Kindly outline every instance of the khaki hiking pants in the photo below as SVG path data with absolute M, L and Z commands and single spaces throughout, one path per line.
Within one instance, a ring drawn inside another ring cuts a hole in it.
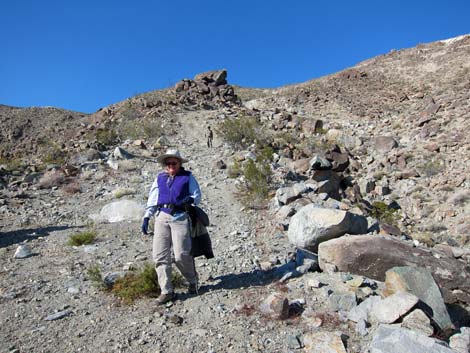
M 155 220 L 155 227 L 153 241 L 153 256 L 159 284 L 162 294 L 173 293 L 173 287 L 171 281 L 171 270 L 172 262 L 171 249 L 173 248 L 174 257 L 177 268 L 190 284 L 197 284 L 197 275 L 195 269 L 194 258 L 190 255 L 191 245 L 191 241 L 189 225 L 189 218 L 177 221 L 172 221 L 173 216 L 160 211 Z

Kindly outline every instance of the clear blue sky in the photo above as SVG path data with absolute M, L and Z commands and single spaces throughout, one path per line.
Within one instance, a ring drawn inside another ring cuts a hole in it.
M 190 78 L 202 71 L 224 68 L 228 70 L 229 83 L 250 87 L 277 87 L 288 84 L 302 82 L 350 67 L 363 60 L 398 49 L 470 33 L 470 0 L 407 0 L 326 1 L 304 0 L 237 1 L 89 0 L 2 0 L 0 7 L 0 104 L 16 106 L 54 106 L 82 112 L 93 112 L 100 108 L 140 93 L 171 86 L 181 79 Z

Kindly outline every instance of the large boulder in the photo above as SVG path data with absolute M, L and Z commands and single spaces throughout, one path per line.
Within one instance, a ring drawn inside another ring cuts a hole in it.
M 416 332 L 398 327 L 394 326 L 380 325 L 373 338 L 369 348 L 370 353 L 450 353 L 455 353 L 453 350 L 445 346 L 445 343 Z
M 418 297 L 426 306 L 423 308 L 441 330 L 447 332 L 453 331 L 454 327 L 448 313 L 440 291 L 430 271 L 425 268 L 406 266 L 408 267 L 394 267 L 386 272 L 386 290 L 383 292 L 386 296 L 394 293 L 407 292 L 411 293 Z
M 318 250 L 320 268 L 324 271 L 334 269 L 344 272 L 349 272 L 378 280 L 384 282 L 386 272 L 390 269 L 397 266 L 411 266 L 428 268 L 442 291 L 445 303 L 454 303 L 459 302 L 470 303 L 470 271 L 469 266 L 452 257 L 448 257 L 441 254 L 435 254 L 431 249 L 420 248 L 392 237 L 375 235 L 362 235 L 364 236 L 344 237 L 321 243 Z
M 347 233 L 352 234 L 363 234 L 367 232 L 367 221 L 365 217 L 356 215 L 345 211 L 332 209 L 321 208 L 314 204 L 310 204 L 301 208 L 292 218 L 289 226 L 288 237 L 291 243 L 298 247 L 307 249 L 316 252 L 319 244 L 325 241 L 342 236 Z
M 96 221 L 101 222 L 107 222 L 112 223 L 124 221 L 138 221 L 142 219 L 144 212 L 144 207 L 140 204 L 134 201 L 130 200 L 122 200 L 113 202 L 106 205 L 102 208 L 99 214 L 94 214 L 90 215 L 90 218 Z

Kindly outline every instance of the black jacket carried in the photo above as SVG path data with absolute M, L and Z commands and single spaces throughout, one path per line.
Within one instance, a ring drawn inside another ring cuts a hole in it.
M 191 236 L 192 240 L 191 255 L 194 257 L 205 256 L 207 260 L 214 257 L 211 240 L 206 228 L 209 224 L 209 220 L 207 214 L 203 210 L 196 206 L 193 206 L 189 211 L 189 215 L 191 219 Z

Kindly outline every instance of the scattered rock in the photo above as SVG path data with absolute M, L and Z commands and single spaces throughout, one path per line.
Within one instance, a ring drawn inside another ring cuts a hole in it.
M 318 251 L 320 268 L 325 271 L 335 268 L 340 271 L 353 273 L 384 282 L 386 271 L 397 266 L 415 266 L 428 268 L 433 274 L 435 280 L 443 292 L 443 298 L 446 303 L 452 303 L 460 301 L 466 303 L 470 303 L 470 273 L 465 264 L 453 258 L 442 256 L 435 256 L 430 249 L 418 248 L 410 244 L 391 237 L 371 235 L 360 235 L 351 237 L 344 237 L 321 243 Z
M 425 309 L 430 316 L 442 331 L 449 332 L 453 330 L 454 326 L 450 318 L 438 287 L 430 271 L 425 268 L 406 266 L 408 267 L 394 267 L 386 272 L 386 289 L 383 294 L 388 295 L 399 292 L 408 292 L 415 295 L 426 305 Z
M 402 327 L 407 328 L 414 331 L 419 332 L 427 336 L 431 336 L 434 332 L 434 330 L 431 324 L 430 320 L 424 312 L 420 309 L 416 309 L 406 316 L 404 318 L 402 323 Z
M 118 159 L 125 160 L 134 158 L 134 156 L 122 148 L 120 147 L 116 147 L 113 153 L 113 157 L 116 159 Z
M 70 310 L 64 310 L 53 314 L 52 314 L 48 316 L 43 320 L 48 321 L 53 321 L 61 319 L 66 317 L 72 314 L 72 311 Z
M 23 259 L 31 256 L 32 254 L 32 252 L 30 246 L 26 244 L 25 244 L 17 247 L 16 252 L 15 250 L 14 258 L 19 259 Z
M 419 298 L 414 295 L 410 293 L 404 292 L 399 292 L 388 297 L 378 303 L 372 307 L 371 315 L 375 319 L 380 323 L 393 323 L 410 311 L 418 302 Z
M 331 294 L 329 298 L 330 306 L 332 310 L 337 311 L 349 311 L 351 310 L 357 305 L 356 300 L 356 296 L 354 292 L 347 292 L 343 293 L 339 292 L 334 292 L 336 293 Z
M 377 296 L 370 296 L 363 301 L 358 305 L 350 310 L 348 314 L 348 319 L 356 323 L 362 320 L 369 321 L 369 314 L 374 310 L 372 309 L 382 301 L 381 297 Z
M 444 342 L 433 339 L 416 332 L 398 327 L 386 325 L 380 325 L 378 329 L 375 333 L 372 341 L 370 345 L 370 353 L 451 353 L 455 353 L 453 350 L 447 347 Z
M 393 137 L 389 136 L 380 136 L 375 138 L 374 142 L 374 146 L 375 150 L 381 153 L 386 153 L 390 152 L 394 148 L 398 147 L 398 143 Z
M 341 336 L 343 335 L 339 332 L 322 332 L 318 331 L 305 334 L 304 337 L 305 353 L 346 353 L 346 352 Z
M 450 339 L 449 343 L 451 348 L 455 351 L 459 353 L 466 353 L 470 352 L 470 328 L 468 327 L 463 327 L 461 328 L 460 329 L 460 333 L 453 335 Z
M 266 298 L 259 306 L 260 312 L 273 318 L 284 320 L 288 318 L 289 314 L 289 302 L 286 297 L 279 293 L 273 293 Z

